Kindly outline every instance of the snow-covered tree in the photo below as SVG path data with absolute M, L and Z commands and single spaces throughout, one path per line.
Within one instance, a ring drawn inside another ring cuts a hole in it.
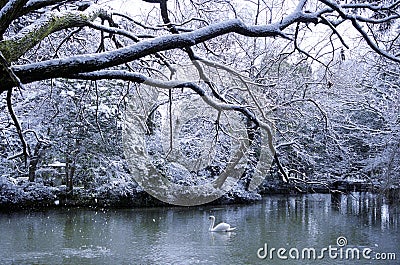
M 323 87 L 325 92 L 337 84 L 332 75 L 337 57 L 346 62 L 346 52 L 356 40 L 364 44 L 364 48 L 398 65 L 400 58 L 393 46 L 398 39 L 399 2 L 394 0 L 374 2 L 320 0 L 278 1 L 174 1 L 162 0 L 135 2 L 140 8 L 135 14 L 114 9 L 118 1 L 100 1 L 12 0 L 0 2 L 0 92 L 3 102 L 0 106 L 9 116 L 2 115 L 0 150 L 5 172 L 21 158 L 17 171 L 35 172 L 38 159 L 62 159 L 74 168 L 80 164 L 86 172 L 93 158 L 90 154 L 105 153 L 119 155 L 117 133 L 119 115 L 134 102 L 136 119 L 146 128 L 147 136 L 155 137 L 156 115 L 165 126 L 160 132 L 171 137 L 162 143 L 164 150 L 178 146 L 189 157 L 194 157 L 197 143 L 188 141 L 177 142 L 173 122 L 179 122 L 179 116 L 186 117 L 186 132 L 196 132 L 189 121 L 204 120 L 203 132 L 198 132 L 198 141 L 211 137 L 208 153 L 220 158 L 205 175 L 193 174 L 202 177 L 212 172 L 218 175 L 224 162 L 224 135 L 229 135 L 231 140 L 245 136 L 247 148 L 243 151 L 239 143 L 232 156 L 241 161 L 242 178 L 246 179 L 255 169 L 258 162 L 264 158 L 265 149 L 278 166 L 282 180 L 288 181 L 288 172 L 281 164 L 279 152 L 292 152 L 283 161 L 296 170 L 311 173 L 311 164 L 320 162 L 330 152 L 320 146 L 340 149 L 341 144 L 327 134 L 330 124 L 322 105 L 319 88 Z M 375 112 L 342 113 L 338 109 L 336 117 L 347 116 L 353 124 L 368 120 L 373 131 L 380 121 Z M 342 144 L 352 145 L 360 160 L 367 159 L 358 135 L 351 134 Z M 196 102 L 201 101 L 208 109 L 203 113 L 196 113 Z M 164 153 L 153 153 L 153 162 L 157 164 L 157 154 L 172 158 L 176 155 L 168 151 Z M 228 178 L 222 174 L 215 181 L 221 188 Z M 317 67 L 323 68 L 323 74 L 319 76 L 312 72 Z M 158 164 L 171 179 L 169 169 Z M 179 73 L 182 69 L 188 69 L 183 79 Z M 238 128 L 239 122 L 245 125 L 237 136 Z M 179 99 L 189 104 L 182 108 Z M 251 186 L 249 181 L 243 181 L 247 189 Z M 275 128 L 279 136 L 276 144 Z M 34 117 L 42 112 L 42 118 Z M 236 164 L 231 161 L 225 167 Z M 179 136 L 185 137 L 184 129 Z M 302 139 L 295 143 L 295 137 Z

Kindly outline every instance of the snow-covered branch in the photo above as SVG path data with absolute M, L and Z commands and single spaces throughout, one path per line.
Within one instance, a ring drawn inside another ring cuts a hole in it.
M 387 6 L 382 6 L 384 5 L 377 6 L 373 3 L 369 4 L 363 4 L 362 8 L 366 8 L 375 11 L 390 10 L 395 14 L 386 15 L 385 17 L 377 19 L 356 15 L 352 12 L 348 12 L 348 8 L 353 7 L 352 5 L 340 5 L 334 1 L 330 0 L 318 0 L 330 8 L 338 13 L 342 20 L 339 23 L 341 23 L 346 20 L 351 22 L 354 28 L 360 33 L 362 37 L 370 47 L 371 49 L 385 57 L 396 62 L 400 62 L 400 58 L 398 56 L 394 55 L 379 47 L 379 45 L 370 34 L 366 32 L 360 23 L 381 24 L 396 20 L 400 18 L 399 11 L 398 13 L 399 6 L 399 2 L 397 1 Z M 361 8 L 357 4 L 357 8 Z M 332 24 L 338 24 L 338 23 L 338 22 Z M 379 14 L 382 15 L 382 13 Z
M 217 101 L 208 95 L 207 95 L 206 91 L 197 84 L 192 82 L 184 82 L 176 80 L 166 81 L 151 78 L 139 73 L 135 73 L 126 71 L 110 70 L 103 70 L 90 73 L 85 73 L 69 76 L 73 78 L 90 80 L 113 79 L 117 79 L 139 83 L 143 83 L 147 85 L 163 89 L 167 89 L 190 88 L 202 98 L 205 103 L 219 111 L 237 111 L 245 115 L 252 122 L 266 131 L 268 138 L 268 145 L 272 154 L 277 153 L 273 142 L 273 135 L 272 128 L 267 124 L 259 120 L 252 111 L 251 111 L 245 106 L 235 104 L 231 104 Z
M 125 47 L 97 54 L 74 55 L 67 58 L 48 60 L 29 64 L 12 66 L 15 73 L 20 76 L 22 82 L 27 83 L 35 81 L 64 76 L 72 73 L 74 74 L 95 71 L 116 66 L 139 59 L 149 55 L 164 51 L 189 47 L 205 42 L 230 33 L 234 33 L 249 37 L 279 37 L 292 40 L 293 31 L 289 30 L 291 25 L 302 23 L 326 23 L 333 29 L 335 22 L 328 22 L 326 17 L 321 20 L 322 14 L 338 12 L 342 19 L 351 21 L 367 42 L 375 51 L 399 63 L 399 58 L 381 49 L 363 29 L 360 24 L 362 18 L 351 14 L 347 14 L 346 9 L 331 0 L 320 0 L 329 7 L 315 12 L 303 12 L 305 1 L 299 3 L 298 7 L 290 14 L 284 17 L 279 21 L 264 25 L 249 25 L 238 19 L 229 20 L 211 24 L 190 32 L 161 36 L 129 45 Z M 0 42 L 0 50 L 9 61 L 14 61 L 44 38 L 53 32 L 72 27 L 87 26 L 125 36 L 131 39 L 135 38 L 134 34 L 128 31 L 111 27 L 105 27 L 92 23 L 104 10 L 94 4 L 85 11 L 51 12 L 43 19 L 28 27 L 25 31 L 10 39 Z M 377 20 L 377 23 L 398 18 L 396 14 L 383 19 Z M 4 86 L 9 86 L 10 82 L 4 82 Z M 7 79 L 1 76 L 1 80 Z
M 16 35 L 9 39 L 0 41 L 0 50 L 8 61 L 15 61 L 46 37 L 55 32 L 65 29 L 85 26 L 103 14 L 104 15 L 108 12 L 102 7 L 97 5 L 93 5 L 83 12 L 73 10 L 61 12 L 55 11 L 47 13 L 40 19 L 34 23 L 23 29 Z
M 3 34 L 10 24 L 18 15 L 21 10 L 28 1 L 29 0 L 9 0 L 5 5 L 1 7 L 0 14 L 0 36 Z
M 191 32 L 158 37 L 154 39 L 144 41 L 118 49 L 101 53 L 95 54 L 77 55 L 66 58 L 49 60 L 30 64 L 12 66 L 15 73 L 20 76 L 22 82 L 25 83 L 52 78 L 61 77 L 74 73 L 89 72 L 119 65 L 151 55 L 157 52 L 186 47 L 195 45 L 228 33 L 235 33 L 251 37 L 287 37 L 281 30 L 294 21 L 314 21 L 315 17 L 308 15 L 297 14 L 289 19 L 282 22 L 263 26 L 250 26 L 237 19 L 217 23 Z M 86 23 L 87 19 L 83 19 L 82 23 Z

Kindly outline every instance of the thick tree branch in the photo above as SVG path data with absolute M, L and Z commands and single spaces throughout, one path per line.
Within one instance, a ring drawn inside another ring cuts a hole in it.
M 18 17 L 20 12 L 24 6 L 28 1 L 29 0 L 10 0 L 1 8 L 0 13 L 0 34 L 1 40 L 4 33 L 10 24 L 14 19 Z
M 222 101 L 225 101 L 215 88 L 215 86 L 208 77 L 205 73 L 204 70 L 197 60 L 198 59 L 195 54 L 193 50 L 190 46 L 184 48 L 190 59 L 193 63 L 198 72 L 198 73 L 200 77 L 208 86 L 211 90 L 214 96 L 218 99 Z M 174 25 L 172 25 L 168 15 L 167 0 L 160 0 L 160 6 L 161 14 L 163 21 L 168 27 L 171 33 L 174 34 L 179 34 L 179 32 Z
M 69 28 L 86 26 L 86 25 L 108 11 L 97 5 L 93 5 L 84 12 L 77 11 L 57 12 L 56 11 L 47 13 L 44 17 L 28 27 L 22 30 L 22 32 L 14 36 L 10 39 L 4 40 L 0 42 L 0 50 L 6 59 L 11 62 L 16 60 L 41 41 L 46 37 L 55 32 Z
M 42 8 L 49 7 L 56 5 L 60 5 L 67 2 L 77 2 L 79 1 L 61 0 L 29 0 L 22 10 L 20 16 L 27 14 L 31 12 Z
M 123 64 L 158 52 L 195 45 L 228 33 L 235 33 L 246 36 L 253 37 L 282 37 L 286 38 L 286 35 L 279 29 L 285 26 L 289 21 L 262 26 L 250 26 L 245 24 L 240 20 L 235 19 L 218 23 L 187 33 L 163 36 L 150 40 L 144 41 L 122 48 L 98 54 L 80 55 L 72 56 L 67 58 L 50 60 L 24 65 L 13 66 L 13 70 L 20 78 L 23 83 L 25 83 L 59 77 L 64 77 L 71 74 L 94 71 Z M 304 16 L 295 15 L 296 19 L 303 21 L 307 18 L 314 20 L 313 16 Z M 5 77 L 0 75 L 0 81 L 6 84 L 9 82 Z
M 250 37 L 277 37 L 290 38 L 282 31 L 295 23 L 318 23 L 320 14 L 335 10 L 345 19 L 352 21 L 354 25 L 366 39 L 367 43 L 376 51 L 399 63 L 400 59 L 395 56 L 383 51 L 370 39 L 357 22 L 355 17 L 346 14 L 341 7 L 334 2 L 327 0 L 319 0 L 329 6 L 323 10 L 313 13 L 305 13 L 301 9 L 304 2 L 300 3 L 297 9 L 291 14 L 287 16 L 281 21 L 266 25 L 246 25 L 240 20 L 235 19 L 213 24 L 190 32 L 165 36 L 161 36 L 153 39 L 144 41 L 122 48 L 98 54 L 80 55 L 73 56 L 66 58 L 49 60 L 25 65 L 19 65 L 13 66 L 13 70 L 20 78 L 23 83 L 27 83 L 52 78 L 69 76 L 67 75 L 95 71 L 120 65 L 162 51 L 188 47 L 192 46 L 229 33 L 235 33 Z M 5 74 L 0 73 L 0 80 L 5 86 L 10 85 L 10 81 Z M 86 18 L 78 21 L 75 25 L 88 24 L 93 27 L 93 24 L 86 22 L 90 20 Z M 127 31 L 117 30 L 119 34 L 128 36 Z M 59 27 L 66 27 L 62 25 Z

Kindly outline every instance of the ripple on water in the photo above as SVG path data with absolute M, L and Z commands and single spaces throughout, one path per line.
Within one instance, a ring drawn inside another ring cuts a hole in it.
M 104 257 L 109 256 L 111 255 L 111 251 L 107 248 L 102 246 L 82 246 L 79 248 L 65 248 L 61 249 L 61 253 L 62 257 L 67 258 L 74 257 L 91 259 Z

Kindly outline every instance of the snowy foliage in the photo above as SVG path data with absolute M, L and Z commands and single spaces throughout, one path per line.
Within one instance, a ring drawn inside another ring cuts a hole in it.
M 113 10 L 111 1 L 1 1 L 0 6 L 0 81 L 0 194 L 2 202 L 16 204 L 28 201 L 50 200 L 66 187 L 73 192 L 75 187 L 89 198 L 99 196 L 134 198 L 141 193 L 144 182 L 159 184 L 161 194 L 170 184 L 179 186 L 179 192 L 205 197 L 208 192 L 227 199 L 240 198 L 251 200 L 258 198 L 256 187 L 263 180 L 281 182 L 300 177 L 324 182 L 339 179 L 378 181 L 386 185 L 398 184 L 400 178 L 399 71 L 399 3 L 392 0 L 381 1 L 379 5 L 374 1 L 335 1 L 327 0 L 286 2 L 270 5 L 263 2 L 219 1 L 162 1 L 151 4 L 148 10 L 138 4 L 133 15 L 127 10 Z M 174 191 L 165 197 L 178 196 Z M 23 178 L 31 181 L 15 181 Z

